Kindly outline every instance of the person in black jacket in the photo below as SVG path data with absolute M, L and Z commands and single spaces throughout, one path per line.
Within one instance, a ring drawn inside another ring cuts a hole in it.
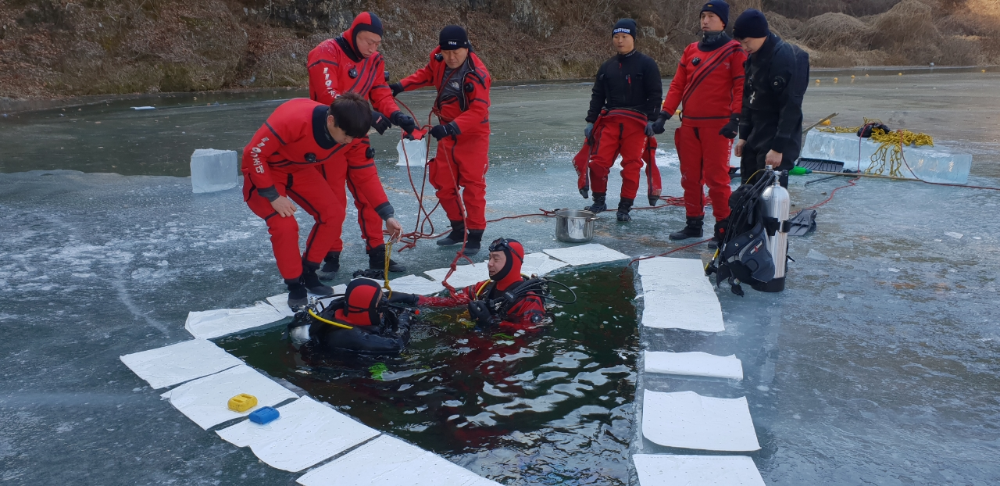
M 585 208 L 596 213 L 607 210 L 606 199 L 608 175 L 617 155 L 622 156 L 621 171 L 623 182 L 617 216 L 618 221 L 630 221 L 629 213 L 639 186 L 639 175 L 643 164 L 642 157 L 647 137 L 653 136 L 652 125 L 656 119 L 662 98 L 662 86 L 659 68 L 653 59 L 635 50 L 637 27 L 633 19 L 622 19 L 617 22 L 612 33 L 613 44 L 618 54 L 604 63 L 598 71 L 586 120 L 588 124 L 584 132 L 592 144 L 597 144 L 589 165 L 590 178 L 593 191 L 593 204 Z
M 742 113 L 739 126 L 739 138 L 734 151 L 741 159 L 741 180 L 746 184 L 756 172 L 769 166 L 779 170 L 790 170 L 800 155 L 802 139 L 802 100 L 808 80 L 808 56 L 799 55 L 800 50 L 771 33 L 766 19 L 761 11 L 750 9 L 739 16 L 734 25 L 734 35 L 749 55 L 746 63 Z M 782 180 L 782 185 L 787 187 L 787 175 Z

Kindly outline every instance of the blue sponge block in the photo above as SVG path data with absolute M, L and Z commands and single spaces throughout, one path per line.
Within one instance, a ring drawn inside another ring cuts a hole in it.
M 257 424 L 263 425 L 271 422 L 279 418 L 280 414 L 275 408 L 267 406 L 259 409 L 253 412 L 249 415 L 249 420 Z

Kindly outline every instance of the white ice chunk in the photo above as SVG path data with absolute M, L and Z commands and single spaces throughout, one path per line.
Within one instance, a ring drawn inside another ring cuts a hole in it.
M 945 232 L 944 234 L 947 236 L 957 239 L 961 239 L 963 236 L 963 234 L 955 232 Z
M 457 289 L 472 285 L 490 279 L 486 262 L 479 262 L 474 265 L 461 265 L 457 266 L 456 270 L 448 280 L 448 283 Z M 439 283 L 444 280 L 450 269 L 448 268 L 442 268 L 423 272 Z
M 249 421 L 244 421 L 216 432 L 225 440 L 239 447 L 250 447 L 257 457 L 269 465 L 278 469 L 295 472 L 305 469 L 379 435 L 377 431 L 357 422 L 325 405 L 306 397 L 302 397 L 292 403 L 278 408 L 281 417 L 267 425 L 259 425 Z M 371 463 L 364 467 L 373 467 Z
M 153 106 L 138 106 L 136 107 L 131 107 L 131 109 L 138 111 L 154 110 L 157 109 Z
M 765 486 L 764 482 L 752 459 L 746 456 L 703 456 L 634 454 L 633 459 L 640 485 L 651 486 Z
M 709 377 L 742 380 L 743 376 L 741 361 L 733 355 L 727 356 L 718 356 L 700 352 L 675 353 L 671 352 L 656 352 L 644 351 L 644 368 L 646 372 L 680 375 Z
M 446 290 L 438 281 L 430 280 L 421 276 L 412 275 L 396 278 L 389 282 L 391 290 L 418 295 L 431 295 Z
M 530 276 L 532 275 L 543 276 L 551 272 L 569 265 L 561 261 L 551 258 L 543 252 L 538 252 L 525 255 L 524 261 L 522 265 L 521 273 Z
M 697 259 L 687 259 L 659 257 L 640 261 L 638 270 L 644 294 L 642 320 L 644 326 L 655 328 L 669 328 L 708 332 L 720 332 L 725 330 L 721 307 L 714 289 L 705 274 L 701 261 Z
M 426 136 L 419 140 L 409 140 L 403 139 L 397 144 L 398 160 L 397 166 L 406 166 L 408 161 L 410 167 L 421 167 L 426 164 L 427 148 L 428 141 Z
M 195 149 L 190 161 L 192 188 L 194 193 L 202 193 L 220 191 L 236 187 L 239 183 L 239 171 L 236 152 L 231 150 Z
M 185 327 L 194 337 L 202 339 L 210 339 L 261 326 L 283 319 L 286 316 L 271 304 L 260 302 L 252 307 L 240 309 L 220 309 L 207 311 L 189 312 L 186 322 Z
M 159 389 L 205 376 L 242 364 L 241 360 L 231 355 L 211 342 L 203 339 L 197 339 L 172 345 L 119 357 L 123 363 L 141 378 L 148 382 L 153 389 Z
M 552 249 L 546 249 L 542 251 L 553 258 L 563 261 L 572 266 L 578 266 L 609 262 L 621 260 L 630 258 L 624 254 L 600 244 L 591 244 Z
M 240 365 L 212 375 L 183 384 L 161 395 L 185 415 L 204 429 L 214 426 L 232 419 L 243 417 L 260 407 L 276 405 L 288 399 L 295 399 L 297 395 L 248 366 Z M 229 399 L 242 393 L 247 393 L 257 398 L 258 405 L 242 413 L 233 411 L 228 408 Z
M 760 449 L 748 406 L 746 398 L 728 399 L 705 397 L 689 391 L 666 393 L 645 390 L 643 399 L 642 432 L 644 437 L 659 445 L 678 448 L 718 451 L 755 451 Z
M 383 436 L 361 446 L 347 454 L 300 477 L 297 482 L 304 486 L 367 486 L 371 485 L 394 486 L 400 485 L 415 486 L 476 486 L 497 485 L 498 483 L 481 477 L 441 457 L 395 438 Z

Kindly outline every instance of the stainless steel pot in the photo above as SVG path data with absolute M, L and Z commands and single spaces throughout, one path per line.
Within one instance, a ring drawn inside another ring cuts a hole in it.
M 594 226 L 594 221 L 598 219 L 595 214 L 589 211 L 583 210 L 577 210 L 564 209 L 555 211 L 556 223 L 556 236 L 559 241 L 574 243 L 590 242 L 593 238 Z

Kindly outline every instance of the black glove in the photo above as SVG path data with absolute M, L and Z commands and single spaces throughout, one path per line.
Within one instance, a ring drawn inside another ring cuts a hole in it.
M 486 302 L 481 300 L 473 300 L 468 305 L 468 310 L 471 318 L 476 321 L 477 326 L 482 327 L 489 327 L 493 321 L 493 317 Z
M 654 135 L 654 125 L 657 123 L 653 121 L 647 121 L 647 123 L 644 131 L 646 136 L 649 137 Z
M 393 291 L 387 301 L 392 304 L 403 304 L 411 306 L 417 306 L 419 302 L 419 296 L 411 294 L 400 292 Z
M 390 121 L 395 125 L 400 127 L 405 133 L 409 133 L 417 128 L 415 121 L 411 116 L 405 114 L 401 111 L 395 111 L 390 117 Z
M 391 127 L 391 123 L 390 119 L 378 111 L 372 110 L 372 121 L 371 125 L 381 136 L 389 128 Z
M 437 140 L 441 140 L 443 138 L 447 136 L 452 136 L 460 134 L 457 127 L 452 123 L 447 123 L 449 124 L 438 125 L 432 128 L 429 133 Z
M 404 89 L 401 83 L 394 83 L 389 85 L 389 89 L 390 88 L 392 92 L 392 96 L 395 97 L 400 93 L 404 92 Z
M 730 140 L 735 139 L 738 134 L 739 128 L 739 115 L 734 114 L 730 116 L 730 120 L 718 133 Z
M 593 123 L 588 123 L 584 130 L 585 137 L 589 139 L 591 135 L 594 125 Z
M 656 121 L 652 125 L 652 132 L 655 134 L 661 134 L 665 132 L 665 122 L 673 116 L 671 114 L 665 111 L 661 111 Z

